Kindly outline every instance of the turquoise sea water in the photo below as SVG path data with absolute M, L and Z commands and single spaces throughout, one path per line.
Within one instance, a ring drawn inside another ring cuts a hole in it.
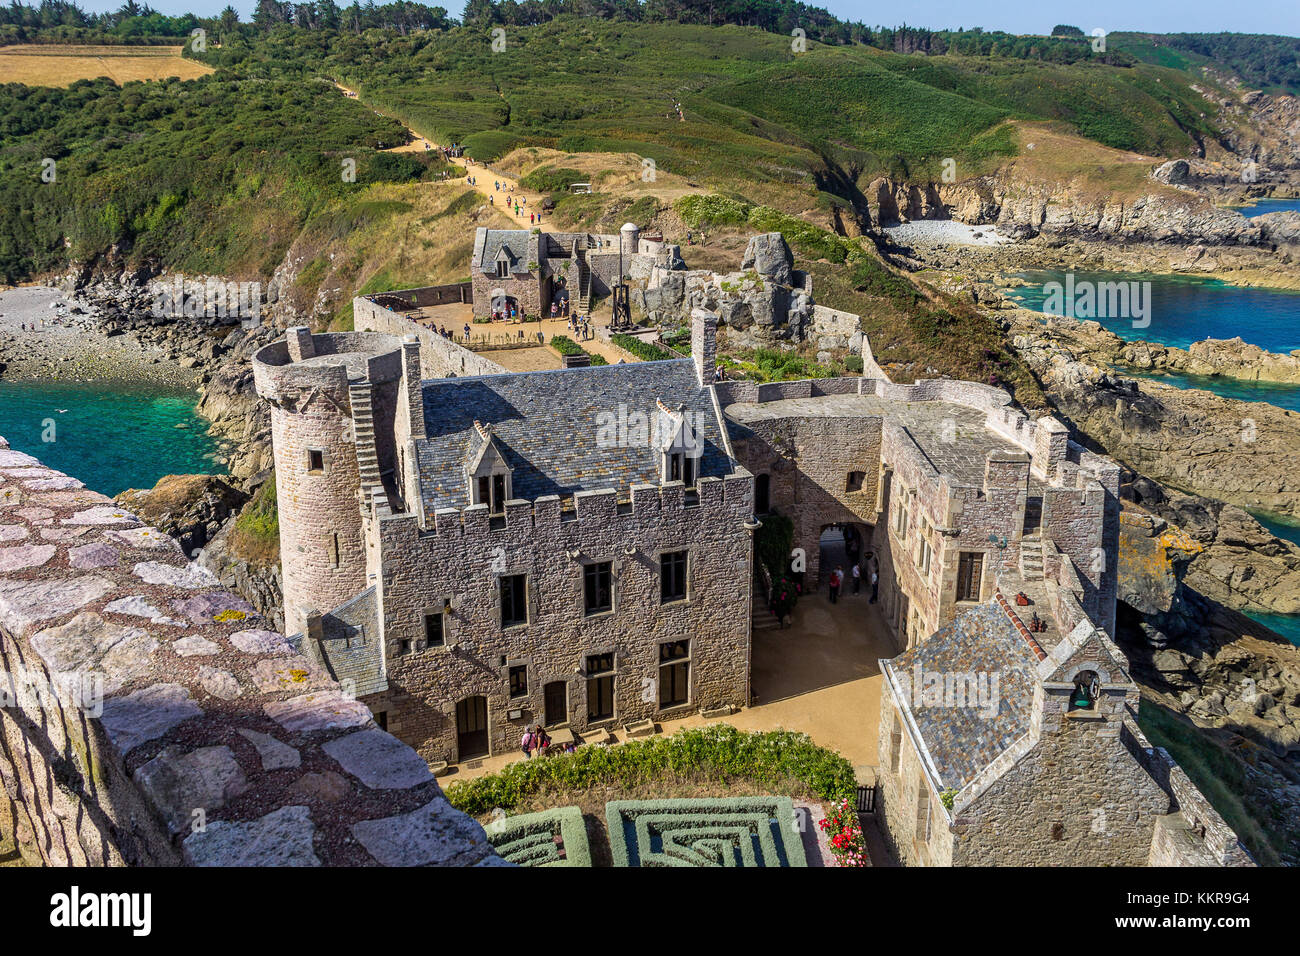
M 1247 616 L 1281 634 L 1294 644 L 1300 646 L 1300 615 L 1288 615 L 1247 613 Z M 1285 522 L 1274 516 L 1257 513 L 1251 513 L 1271 534 L 1300 546 L 1300 523 Z
M 1095 317 L 1100 324 L 1124 339 L 1156 342 L 1185 349 L 1193 342 L 1207 338 L 1228 339 L 1237 336 L 1268 351 L 1285 353 L 1300 347 L 1300 292 L 1234 287 L 1219 280 L 1196 277 L 1113 273 L 1074 272 L 1075 286 L 1086 281 L 1094 283 L 1128 281 L 1151 282 L 1150 325 L 1135 329 L 1132 317 Z M 1034 270 L 1018 274 L 1033 285 L 1007 291 L 1007 295 L 1027 307 L 1041 312 L 1045 296 L 1041 284 L 1054 281 L 1065 284 L 1066 273 L 1053 270 Z
M 1125 367 L 1118 370 L 1124 377 L 1145 379 L 1181 388 L 1198 389 L 1209 391 L 1222 396 L 1248 402 L 1265 402 L 1277 407 L 1300 411 L 1300 386 L 1274 383 L 1260 383 L 1181 374 L 1143 373 Z
M 1300 211 L 1300 199 L 1263 199 L 1249 206 L 1237 207 L 1237 211 L 1247 218 L 1253 218 L 1273 212 Z
M 112 496 L 128 488 L 150 488 L 165 474 L 222 473 L 226 470 L 213 459 L 221 453 L 218 443 L 208 434 L 207 423 L 196 413 L 193 393 L 98 383 L 28 382 L 0 382 L 0 433 L 14 449 L 36 456 L 50 466 L 78 478 L 93 490 Z

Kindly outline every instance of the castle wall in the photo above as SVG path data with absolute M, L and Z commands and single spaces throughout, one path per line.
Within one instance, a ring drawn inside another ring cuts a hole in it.
M 904 718 L 892 698 L 891 689 L 886 685 L 881 696 L 881 713 L 878 737 L 879 766 L 875 811 L 880 832 L 891 853 L 906 866 L 952 866 L 953 838 L 947 814 L 924 769 L 921 756 L 902 724 Z M 920 812 L 920 793 L 927 792 L 927 813 Z M 922 823 L 928 819 L 928 835 Z
M 312 661 L 298 654 L 260 619 L 254 609 L 181 553 L 177 542 L 75 481 L 0 441 L 0 774 L 0 828 L 33 865 L 469 865 L 498 862 L 479 824 L 448 805 L 430 771 L 414 752 L 373 725 L 369 712 Z
M 360 296 L 353 299 L 355 328 L 359 331 L 378 332 L 396 336 L 416 335 L 420 343 L 421 378 L 506 374 L 503 367 L 420 325 L 401 315 Z
M 826 525 L 847 523 L 876 524 L 882 422 L 880 418 L 808 416 L 751 422 L 748 435 L 733 438 L 733 449 L 738 461 L 754 475 L 769 474 L 770 507 L 794 521 L 795 547 L 804 549 L 807 561 L 807 581 L 814 586 L 820 572 L 820 536 Z M 860 490 L 848 491 L 849 472 L 865 473 Z
M 559 497 L 507 502 L 504 527 L 491 526 L 484 506 L 438 512 L 424 532 L 412 515 L 380 520 L 382 613 L 390 694 L 372 706 L 388 708 L 388 727 L 430 761 L 458 760 L 455 702 L 477 694 L 487 697 L 491 753 L 515 752 L 527 723 L 544 720 L 543 685 L 554 680 L 567 684 L 569 724 L 578 733 L 588 728 L 586 679 L 575 670 L 584 666 L 586 655 L 613 651 L 616 657 L 614 724 L 748 702 L 749 614 L 752 573 L 750 532 L 743 527 L 752 512 L 752 477 L 742 471 L 733 477 L 700 480 L 698 505 L 688 505 L 681 484 L 633 486 L 631 507 L 618 507 L 614 491 L 578 493 L 572 515 L 562 515 Z M 669 712 L 660 711 L 656 689 L 660 641 L 690 639 L 690 703 Z M 614 611 L 599 616 L 584 617 L 582 562 L 611 561 L 614 566 Z M 661 605 L 659 554 L 679 550 L 689 551 L 689 600 Z M 503 574 L 527 574 L 528 624 L 501 629 L 498 578 Z M 446 647 L 423 647 L 423 614 L 441 609 L 450 600 Z M 528 666 L 528 696 L 511 699 L 508 694 L 508 665 Z

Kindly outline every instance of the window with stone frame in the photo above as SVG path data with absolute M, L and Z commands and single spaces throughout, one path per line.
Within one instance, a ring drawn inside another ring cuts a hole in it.
M 690 640 L 678 640 L 659 644 L 659 705 L 661 709 L 684 705 L 689 702 L 690 670 Z
M 527 664 L 509 666 L 508 674 L 509 698 L 517 698 L 527 696 L 528 691 L 527 672 Z
M 845 492 L 858 492 L 862 490 L 865 478 L 865 473 L 860 471 L 852 471 L 847 474 Z
M 930 840 L 931 826 L 930 791 L 925 779 L 921 776 L 918 780 L 917 811 L 916 816 L 916 842 L 926 843 Z
M 595 562 L 584 565 L 583 571 L 584 585 L 584 602 L 585 614 L 592 615 L 604 613 L 612 610 L 612 562 Z
M 506 628 L 527 623 L 526 575 L 519 574 L 515 575 L 502 575 L 499 580 L 501 620 L 501 627 Z
M 687 599 L 688 551 L 679 551 L 661 554 L 661 604 Z
M 614 664 L 614 653 L 590 655 L 586 658 L 588 721 L 599 721 L 613 718 L 615 713 L 614 690 L 615 669 Z
M 927 575 L 930 570 L 932 555 L 932 548 L 926 536 L 928 525 L 923 518 L 918 533 L 919 542 L 916 555 L 916 565 L 922 575 Z
M 510 278 L 510 269 L 509 262 L 503 259 L 496 262 L 496 278 Z
M 310 473 L 319 473 L 323 474 L 325 470 L 325 454 L 323 449 L 313 449 L 309 448 L 307 451 L 307 471 Z
M 444 618 L 442 613 L 428 613 L 423 616 L 425 643 L 426 648 L 445 646 Z
M 890 771 L 894 773 L 898 772 L 901 760 L 901 751 L 902 735 L 901 716 L 896 709 L 892 714 L 892 725 L 890 735 L 889 760 Z
M 982 571 L 984 555 L 979 552 L 960 552 L 959 554 L 956 585 L 957 589 L 956 601 L 980 601 Z

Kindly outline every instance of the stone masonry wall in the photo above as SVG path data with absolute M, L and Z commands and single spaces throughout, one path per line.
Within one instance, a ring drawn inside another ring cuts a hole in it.
M 795 547 L 804 548 L 807 558 L 807 581 L 818 582 L 821 532 L 826 525 L 842 523 L 876 524 L 882 422 L 880 418 L 807 416 L 757 421 L 747 426 L 751 434 L 733 439 L 733 448 L 738 461 L 752 474 L 769 474 L 770 507 L 794 521 Z M 860 490 L 848 491 L 849 472 L 861 472 L 865 475 Z
M 0 782 L 5 810 L 24 858 L 32 864 L 345 865 L 500 865 L 478 824 L 449 806 L 428 768 L 415 752 L 376 727 L 367 709 L 262 623 L 250 605 L 224 590 L 210 573 L 186 560 L 175 541 L 99 495 L 0 441 Z
M 357 331 L 381 332 L 397 336 L 416 335 L 420 341 L 421 377 L 426 378 L 504 374 L 507 369 L 443 337 L 399 314 L 373 302 L 367 297 L 360 296 L 353 299 L 354 313 L 354 326 Z M 407 293 L 393 293 L 400 296 Z
M 588 654 L 615 652 L 615 723 L 670 715 L 659 708 L 656 686 L 659 642 L 690 639 L 690 701 L 670 714 L 747 703 L 752 541 L 744 524 L 752 515 L 752 476 L 742 471 L 724 479 L 700 479 L 698 506 L 687 505 L 681 484 L 633 486 L 631 509 L 618 507 L 614 491 L 578 493 L 572 517 L 562 517 L 559 497 L 507 502 L 504 527 L 490 527 L 485 505 L 437 512 L 430 531 L 421 532 L 413 516 L 391 516 L 377 522 L 381 563 L 381 602 L 388 666 L 388 727 L 430 761 L 458 759 L 454 701 L 478 695 L 487 697 L 491 753 L 517 750 L 525 724 L 543 720 L 543 684 L 556 680 L 567 684 L 569 726 L 580 733 L 587 728 L 586 678 L 580 671 Z M 614 563 L 614 608 L 611 613 L 584 617 L 582 567 L 588 560 Z M 504 574 L 527 574 L 528 624 L 501 629 L 498 578 Z M 661 605 L 659 555 L 680 550 L 689 552 L 688 600 Z M 425 647 L 423 614 L 440 611 L 449 600 L 452 610 L 446 623 L 446 647 Z M 508 666 L 527 664 L 528 695 L 508 697 Z M 523 710 L 520 718 L 509 719 L 509 710 Z
M 1060 733 L 1043 733 L 1037 746 L 956 816 L 953 865 L 1062 866 L 1143 866 L 1148 861 L 1157 819 L 1170 811 L 1170 798 L 1136 759 L 1118 735 L 1101 736 L 1098 732 L 1101 721 L 1063 721 Z

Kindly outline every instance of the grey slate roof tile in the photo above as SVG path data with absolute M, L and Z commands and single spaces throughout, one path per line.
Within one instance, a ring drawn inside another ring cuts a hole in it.
M 496 439 L 512 470 L 512 493 L 515 498 L 533 500 L 547 494 L 567 496 L 579 491 L 612 488 L 624 492 L 634 483 L 660 483 L 660 453 L 652 445 L 604 447 L 598 440 L 599 416 L 643 413 L 652 439 L 658 399 L 673 408 L 684 405 L 704 447 L 698 465 L 698 477 L 722 477 L 733 470 L 725 449 L 721 423 L 709 392 L 698 385 L 692 360 L 674 360 L 499 375 L 422 381 L 427 438 L 417 443 L 421 493 L 426 515 L 443 508 L 468 506 L 464 464 L 478 447 L 474 421 L 493 426 Z
M 896 678 L 915 685 L 918 666 L 920 673 L 997 675 L 996 714 L 992 706 L 929 706 L 918 704 L 919 690 L 905 702 L 945 788 L 961 789 L 1008 747 L 1029 730 L 1036 678 L 1037 658 L 1004 612 L 993 601 L 965 610 L 923 642 L 889 662 Z

